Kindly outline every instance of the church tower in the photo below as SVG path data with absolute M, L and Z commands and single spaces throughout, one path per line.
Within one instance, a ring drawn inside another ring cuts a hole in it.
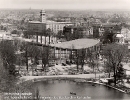
M 46 23 L 46 14 L 45 10 L 41 10 L 40 13 L 40 22 L 45 23 Z

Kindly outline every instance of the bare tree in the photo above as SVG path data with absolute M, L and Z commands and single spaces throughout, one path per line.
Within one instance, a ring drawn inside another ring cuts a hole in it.
M 53 36 L 53 33 L 49 27 L 46 31 L 46 35 L 49 36 L 49 43 L 50 45 L 50 41 L 52 34 Z
M 105 72 L 109 73 L 108 74 L 109 79 L 110 78 L 112 70 L 112 64 L 109 60 L 109 59 L 106 61 L 104 61 L 104 66 Z
M 127 46 L 118 44 L 109 44 L 104 48 L 103 53 L 104 55 L 107 60 L 107 62 L 108 60 L 110 65 L 111 63 L 113 74 L 114 72 L 114 83 L 116 86 L 117 82 L 117 75 L 119 67 L 122 67 L 120 66 L 123 59 L 127 54 L 128 53 L 128 49 Z
M 49 65 L 50 56 L 51 52 L 50 51 L 50 47 L 48 46 L 44 47 L 43 46 L 42 55 L 42 65 L 43 63 L 42 67 L 44 64 L 44 68 L 43 68 L 46 73 L 47 65 L 48 64 Z
M 93 73 L 95 73 L 95 77 L 96 79 L 96 74 L 97 68 L 99 70 L 98 66 L 99 68 L 99 60 L 98 62 L 99 57 L 99 53 L 96 51 L 92 51 L 88 49 L 86 57 L 87 60 L 89 60 L 89 66 L 91 66 L 93 70 Z
M 86 49 L 81 49 L 80 52 L 81 52 L 79 58 L 80 56 L 80 62 L 82 70 L 83 72 L 84 70 L 84 66 L 85 62 L 84 62 L 86 58 Z
M 89 59 L 89 66 L 93 68 L 93 72 L 94 72 L 94 68 L 96 64 L 95 65 L 94 59 L 94 55 L 92 51 L 88 49 L 87 54 L 87 56 L 86 54 L 88 61 Z
M 14 66 L 16 59 L 15 52 L 15 48 L 12 42 L 10 41 L 2 41 L 0 44 L 0 48 L 1 46 L 0 51 L 3 62 L 4 67 L 9 70 L 10 73 L 14 75 L 15 73 L 15 66 Z
M 75 58 L 76 62 L 75 60 L 77 67 L 77 73 L 79 70 L 79 50 L 76 50 L 76 60 Z
M 13 86 L 16 81 L 15 64 L 16 59 L 15 50 L 13 43 L 10 41 L 6 41 L 4 40 L 0 42 L 0 70 L 1 68 L 0 73 L 0 85 L 1 83 L 0 87 L 0 91 L 5 92 L 9 91 L 9 89 Z
M 34 62 L 33 62 L 35 65 L 39 62 L 38 61 L 40 54 L 40 48 L 37 46 L 33 44 L 30 44 L 26 42 L 22 42 L 24 43 L 21 45 L 21 51 L 24 51 L 24 63 L 25 61 L 27 72 L 28 70 L 28 66 L 29 68 L 28 61 L 28 57 L 30 57 L 31 58 L 31 61 L 33 61 L 32 59 L 34 59 Z
M 86 56 L 86 49 L 82 49 L 78 50 L 74 50 L 73 54 L 72 57 L 73 55 L 72 59 L 76 62 L 77 68 L 77 73 L 79 70 L 79 65 L 81 65 L 81 69 L 83 73 L 84 69 L 84 67 Z
M 63 31 L 61 30 L 59 30 L 56 36 L 58 39 L 61 39 L 63 35 Z

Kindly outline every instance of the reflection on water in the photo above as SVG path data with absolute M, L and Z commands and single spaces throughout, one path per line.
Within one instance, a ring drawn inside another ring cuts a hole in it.
M 106 99 L 113 100 L 113 99 L 120 100 L 128 99 L 129 100 L 130 96 L 130 95 L 122 93 L 118 91 L 111 88 L 106 87 L 101 85 L 97 85 L 97 83 L 94 87 L 91 83 L 77 83 L 72 81 L 60 80 L 54 80 L 56 81 L 51 80 L 49 81 L 47 81 L 35 82 L 32 87 L 33 87 L 35 91 L 38 87 L 39 91 L 39 93 L 42 98 L 48 97 L 49 98 L 50 96 L 51 100 L 70 100 L 68 99 L 73 100 L 85 100 L 89 99 L 94 100 L 94 99 L 98 100 L 97 99 L 101 100 L 102 98 L 102 100 Z M 70 93 L 70 92 L 75 93 L 77 94 L 75 95 Z M 48 100 L 50 99 L 45 99 Z

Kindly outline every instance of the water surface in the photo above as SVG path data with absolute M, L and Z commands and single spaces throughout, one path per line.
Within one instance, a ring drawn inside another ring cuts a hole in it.
M 40 96 L 43 98 L 49 98 L 50 96 L 51 100 L 89 100 L 87 99 L 96 100 L 114 100 L 112 99 L 121 100 L 130 100 L 130 95 L 126 94 L 121 92 L 108 87 L 96 84 L 97 85 L 93 86 L 92 83 L 77 83 L 72 81 L 64 80 L 54 80 L 50 81 L 47 81 L 35 82 L 32 87 L 33 87 L 34 91 L 35 90 L 38 88 Z M 76 93 L 76 95 L 70 94 L 70 92 Z M 46 100 L 45 99 L 42 99 L 42 100 Z M 48 100 L 50 99 L 46 99 L 47 100 Z

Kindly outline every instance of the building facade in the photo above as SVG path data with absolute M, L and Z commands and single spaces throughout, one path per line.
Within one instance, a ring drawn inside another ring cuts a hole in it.
M 46 25 L 46 29 L 50 28 L 52 31 L 53 32 L 56 34 L 59 32 L 57 31 L 63 31 L 64 26 L 74 25 L 72 24 L 74 23 L 68 22 L 57 22 L 51 21 L 47 21 Z
M 55 35 L 56 33 L 57 35 L 58 31 L 63 31 L 63 27 L 66 26 L 73 25 L 73 23 L 69 22 L 58 22 L 47 20 L 46 19 L 46 12 L 43 10 L 41 10 L 40 13 L 40 21 L 29 21 L 28 26 L 28 34 L 31 35 L 37 35 L 44 36 L 47 29 L 51 29 L 51 30 Z
M 93 35 L 93 28 L 92 27 L 78 26 L 65 26 L 63 32 L 63 33 L 66 37 L 67 38 L 71 38 L 70 41 L 72 39 L 85 38 L 89 37 Z
M 104 23 L 102 24 L 95 24 L 91 25 L 93 26 L 93 36 L 94 38 L 98 38 L 106 34 L 112 34 L 110 35 L 119 34 L 121 33 L 121 29 L 122 29 L 120 25 L 120 24 Z

